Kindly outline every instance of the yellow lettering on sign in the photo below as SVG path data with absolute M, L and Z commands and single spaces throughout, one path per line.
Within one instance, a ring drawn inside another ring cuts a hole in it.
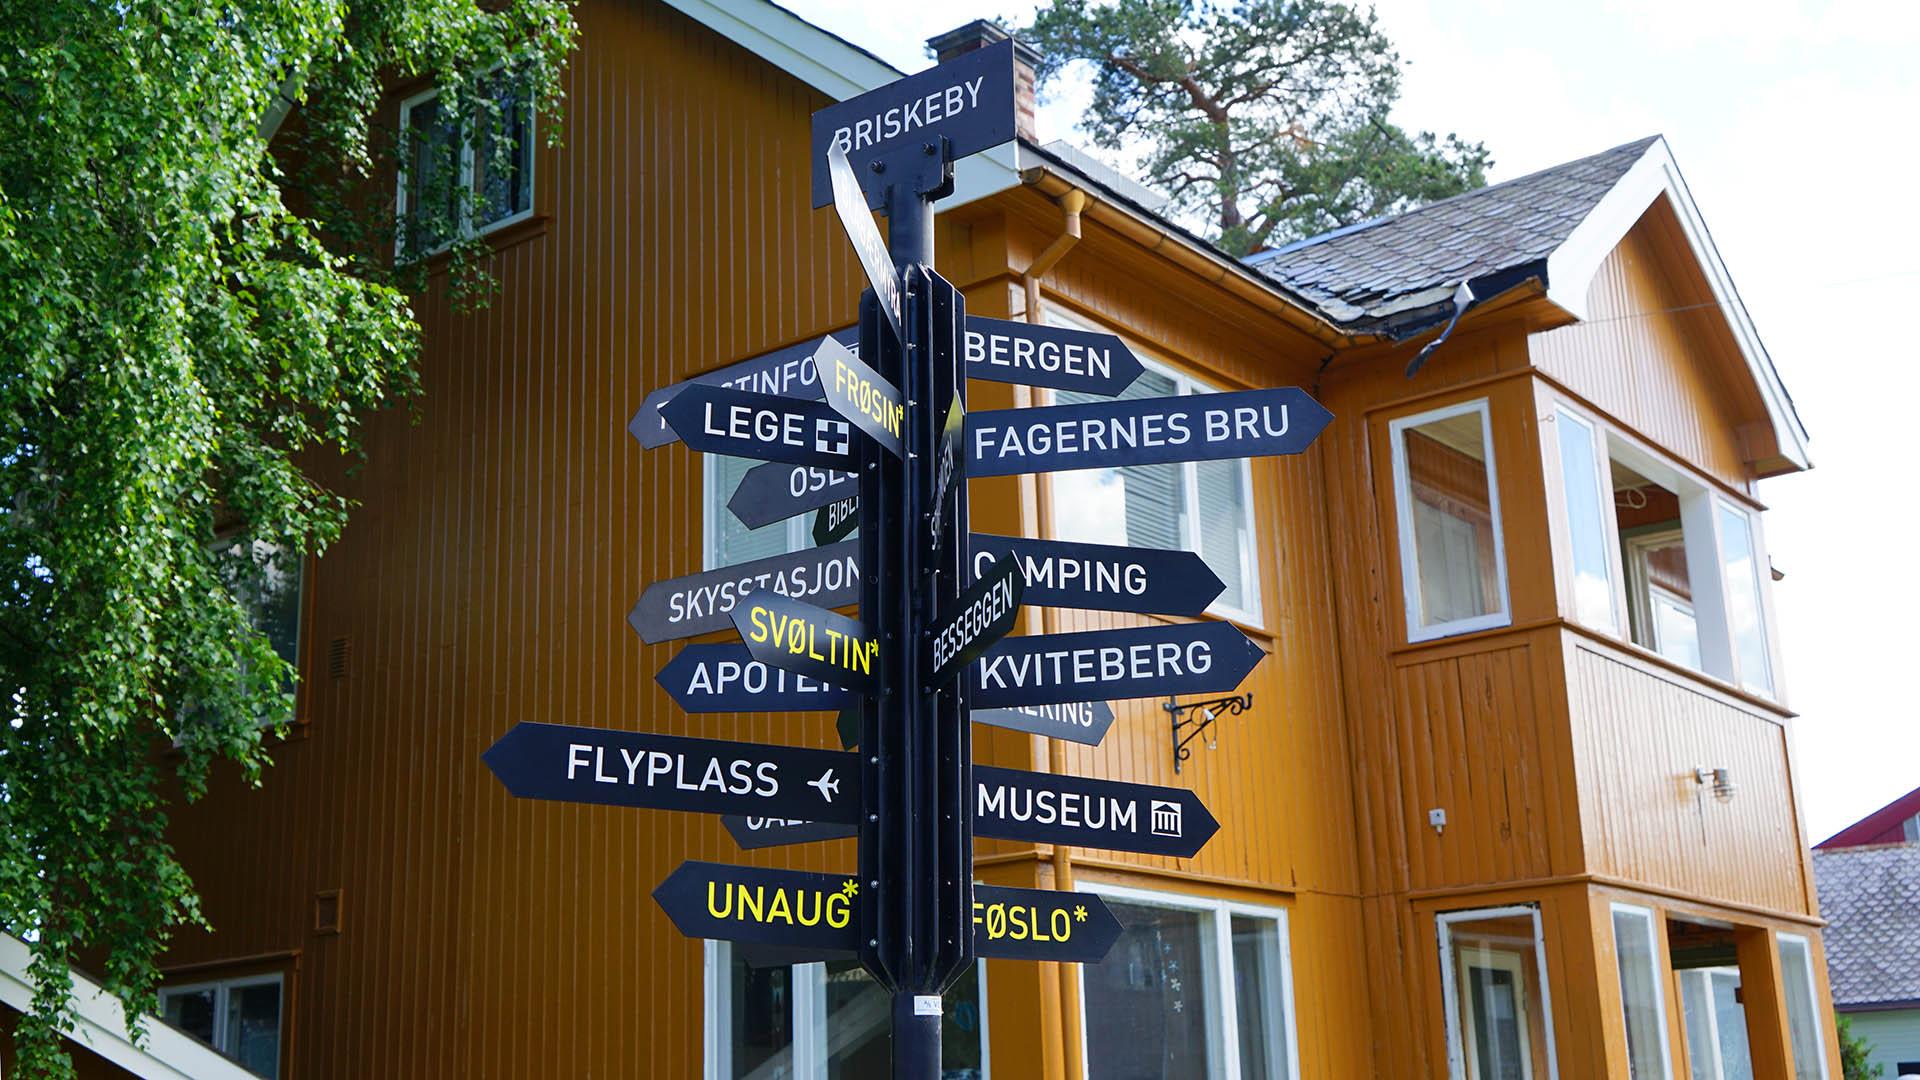
M 824 920 L 828 927 L 841 930 L 851 923 L 851 900 L 857 888 L 850 890 L 854 883 L 846 882 L 834 890 L 796 889 L 790 894 L 784 887 L 776 887 L 769 897 L 765 886 L 751 886 L 741 883 L 709 880 L 707 884 L 707 913 L 716 920 L 770 925 L 774 924 L 816 926 Z

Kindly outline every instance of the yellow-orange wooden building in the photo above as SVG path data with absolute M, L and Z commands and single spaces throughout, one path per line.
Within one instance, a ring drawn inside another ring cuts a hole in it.
M 1839 1079 L 1756 481 L 1808 466 L 1804 434 L 1663 141 L 1648 139 L 1419 210 L 1235 261 L 1168 222 L 1148 192 L 1067 147 L 1026 139 L 966 161 L 938 222 L 938 266 L 978 313 L 1120 333 L 1151 364 L 1134 395 L 1301 385 L 1336 414 L 1317 446 L 1300 457 L 972 482 L 975 530 L 1199 549 L 1229 586 L 1210 617 L 1232 619 L 1269 654 L 1245 684 L 1253 708 L 1219 718 L 1178 765 L 1165 701 L 1126 701 L 1098 749 L 977 726 L 978 761 L 1193 788 L 1223 827 L 1193 860 L 981 841 L 980 881 L 1102 891 L 1129 931 L 1102 965 L 988 962 L 948 998 L 948 1076 L 1406 1078 L 1762 1077 Z M 683 715 L 652 679 L 679 645 L 644 646 L 622 620 L 646 584 L 803 543 L 799 526 L 745 533 L 723 507 L 739 467 L 671 447 L 644 452 L 624 427 L 648 390 L 851 323 L 862 274 L 831 212 L 809 209 L 808 115 L 897 76 L 885 63 L 761 0 L 583 0 L 561 151 L 530 140 L 517 181 L 487 199 L 499 296 L 478 315 L 455 314 L 438 285 L 418 303 L 427 338 L 420 415 L 376 419 L 366 467 L 327 478 L 361 504 L 343 541 L 307 568 L 287 642 L 300 664 L 299 720 L 260 791 L 230 781 L 176 814 L 178 843 L 217 931 L 183 937 L 167 955 L 169 1017 L 282 1077 L 866 1077 L 885 1059 L 885 1010 L 859 972 L 836 965 L 751 970 L 723 944 L 682 939 L 648 894 L 684 858 L 842 871 L 853 864 L 848 841 L 740 852 L 715 818 L 513 800 L 479 755 L 516 721 L 549 721 L 814 746 L 836 746 L 830 714 Z M 1139 617 L 1044 609 L 1026 614 L 1029 633 L 1123 625 Z M 1462 280 L 1477 300 L 1414 376 L 1407 366 L 1447 319 Z M 1041 404 L 1047 392 L 975 382 L 973 408 Z M 416 85 L 394 94 L 394 120 L 432 98 Z M 958 50 L 994 33 L 976 26 L 941 42 Z

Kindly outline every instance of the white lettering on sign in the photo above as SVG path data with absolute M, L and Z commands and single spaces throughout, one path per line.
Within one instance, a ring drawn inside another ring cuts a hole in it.
M 592 782 L 653 788 L 671 786 L 681 791 L 698 792 L 719 791 L 735 795 L 773 796 L 779 793 L 778 764 L 739 757 L 723 764 L 719 757 L 707 757 L 704 768 L 696 764 L 690 771 L 685 753 L 615 747 L 619 759 L 610 761 L 605 746 L 575 743 L 569 744 L 565 779 L 576 780 L 583 772 Z
M 995 712 L 1016 713 L 1069 726 L 1092 728 L 1098 718 L 1098 710 L 1094 702 L 1080 702 L 1040 705 L 1016 705 L 991 711 Z
M 901 336 L 901 286 L 900 275 L 875 224 L 864 194 L 843 147 L 836 143 L 828 149 L 829 167 L 836 211 L 876 294 L 880 305 L 897 338 Z
M 1135 801 L 1107 796 L 979 782 L 977 786 L 977 819 L 984 818 L 1107 831 L 1139 832 L 1138 807 Z
M 758 661 L 741 662 L 730 660 L 702 661 L 696 663 L 689 680 L 688 693 L 693 694 L 724 694 L 736 688 L 751 694 L 765 694 L 772 688 L 776 693 L 831 694 L 836 692 L 836 688 L 807 676 L 772 667 Z
M 999 332 L 985 332 L 969 329 L 965 333 L 965 359 L 971 365 L 981 365 L 1110 379 L 1112 374 L 1112 356 L 1108 348 L 1080 342 L 1043 340 Z
M 790 472 L 788 482 L 789 495 L 796 498 L 856 479 L 853 473 L 819 469 L 815 467 L 796 466 Z
M 1143 563 L 1117 559 L 1066 558 L 1050 554 L 1037 557 L 1031 554 L 1015 554 L 1029 588 L 1050 588 L 1096 594 L 1146 595 L 1149 584 L 1148 570 Z M 985 550 L 974 552 L 975 578 L 984 578 L 987 569 L 996 562 L 995 553 Z
M 981 461 L 1042 455 L 1062 456 L 1097 455 L 1133 449 L 1154 449 L 1185 446 L 1197 439 L 1202 448 L 1232 441 L 1285 437 L 1290 427 L 1287 405 L 1212 407 L 1180 404 L 1163 412 L 1128 415 L 1070 416 L 1052 420 L 977 425 L 973 458 Z
M 985 80 L 983 76 L 945 87 L 908 102 L 836 128 L 833 134 L 833 146 L 845 154 L 900 137 L 979 106 L 979 91 Z
M 1198 640 L 1183 644 L 1175 642 L 1144 642 L 1131 645 L 1109 645 L 1013 655 L 1003 653 L 990 656 L 981 662 L 982 686 L 997 688 L 1034 688 L 1056 685 L 1100 683 L 1123 679 L 1145 680 L 1204 674 L 1212 668 L 1212 649 L 1208 641 Z
M 849 554 L 845 557 L 814 562 L 736 579 L 703 583 L 668 594 L 669 623 L 678 624 L 694 619 L 731 612 L 743 596 L 756 590 L 769 589 L 779 594 L 797 598 L 806 598 L 825 592 L 836 592 L 859 582 L 858 556 Z
M 1014 577 L 1008 576 L 997 581 L 964 609 L 934 637 L 931 648 L 933 667 L 936 671 L 944 669 L 952 658 L 988 630 L 990 626 L 1014 607 Z
M 783 396 L 802 396 L 796 390 L 816 386 L 819 382 L 819 374 L 811 355 L 802 355 L 771 366 L 722 381 L 718 385 L 739 390 Z

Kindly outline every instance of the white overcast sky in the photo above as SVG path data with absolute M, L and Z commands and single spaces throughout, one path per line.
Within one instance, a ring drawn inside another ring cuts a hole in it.
M 1742 296 L 1812 436 L 1813 471 L 1762 483 L 1769 552 L 1786 579 L 1776 585 L 1790 704 L 1803 714 L 1795 723 L 1799 793 L 1814 842 L 1920 784 L 1920 707 L 1908 693 L 1920 664 L 1920 515 L 1912 488 L 1916 435 L 1920 435 L 1920 351 L 1913 330 L 1920 308 L 1920 221 L 1914 199 L 1920 163 L 1920 1 L 1848 0 L 1825 4 L 1775 0 L 1479 0 L 1380 0 L 1380 22 L 1408 63 L 1398 120 L 1407 128 L 1449 131 L 1488 143 L 1497 182 L 1655 133 L 1665 135 Z M 1010 2 L 967 0 L 928 6 L 858 0 L 788 0 L 794 11 L 912 72 L 930 64 L 923 39 L 980 16 L 1023 21 L 1032 9 Z M 1041 139 L 1074 138 L 1085 92 L 1052 86 L 1039 115 Z

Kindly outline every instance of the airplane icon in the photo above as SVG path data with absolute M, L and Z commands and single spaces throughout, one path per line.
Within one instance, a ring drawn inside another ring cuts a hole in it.
M 830 803 L 839 790 L 840 781 L 833 778 L 833 769 L 829 768 L 821 777 L 815 780 L 806 782 L 809 786 L 818 788 L 824 799 Z

